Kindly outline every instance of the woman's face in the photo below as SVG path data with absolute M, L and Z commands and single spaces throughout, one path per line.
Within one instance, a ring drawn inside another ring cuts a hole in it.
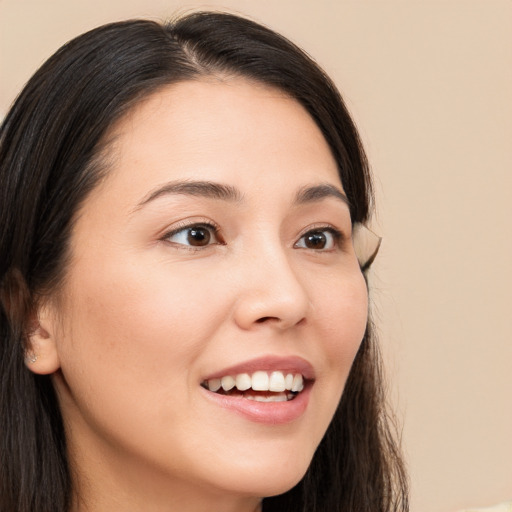
M 281 92 L 240 79 L 221 81 L 213 79 L 176 84 L 160 91 L 139 105 L 109 133 L 111 169 L 106 179 L 85 199 L 71 236 L 71 257 L 62 293 L 42 318 L 60 368 L 53 377 L 64 417 L 72 462 L 92 490 L 96 485 L 113 486 L 122 494 L 145 493 L 156 501 L 161 489 L 171 490 L 175 503 L 183 489 L 212 497 L 260 497 L 285 492 L 302 477 L 334 413 L 367 323 L 367 292 L 351 242 L 351 219 L 335 163 L 323 136 L 304 108 Z

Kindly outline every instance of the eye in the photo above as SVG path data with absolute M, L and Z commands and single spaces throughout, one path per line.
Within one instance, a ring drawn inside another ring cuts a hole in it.
M 341 236 L 340 232 L 332 228 L 318 228 L 306 232 L 296 243 L 294 247 L 316 250 L 330 250 L 334 249 Z
M 220 243 L 218 235 L 218 228 L 214 225 L 203 223 L 184 226 L 176 229 L 166 234 L 163 240 L 180 245 L 194 247 L 203 247 L 214 244 Z

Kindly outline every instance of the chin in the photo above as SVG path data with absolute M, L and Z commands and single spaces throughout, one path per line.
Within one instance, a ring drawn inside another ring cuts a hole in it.
M 297 485 L 304 476 L 306 472 L 307 468 L 305 470 L 299 473 L 289 474 L 280 479 L 276 479 L 270 482 L 262 482 L 262 491 L 257 495 L 264 497 L 270 497 L 280 495 L 288 491 Z
M 276 496 L 285 493 L 291 489 L 301 480 L 305 473 L 305 471 L 298 473 L 297 472 L 280 475 L 266 474 L 260 474 L 255 471 L 246 479 L 238 480 L 235 484 L 237 494 L 254 496 L 262 498 Z
M 288 457 L 284 456 L 277 460 L 273 460 L 266 463 L 262 460 L 255 462 L 254 460 L 243 467 L 231 470 L 232 479 L 229 477 L 230 482 L 224 481 L 224 485 L 230 486 L 234 490 L 241 494 L 262 497 L 269 497 L 283 494 L 295 486 L 304 476 L 312 459 L 302 460 L 298 461 L 296 457 Z

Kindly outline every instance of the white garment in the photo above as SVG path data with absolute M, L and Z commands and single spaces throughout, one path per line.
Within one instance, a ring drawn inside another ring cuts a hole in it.
M 487 508 L 471 509 L 467 509 L 460 512 L 512 512 L 512 501 L 510 502 L 505 502 L 495 506 Z

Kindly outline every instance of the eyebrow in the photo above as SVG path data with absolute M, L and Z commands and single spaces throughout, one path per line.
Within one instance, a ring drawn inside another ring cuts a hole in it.
M 350 206 L 350 203 L 346 195 L 338 188 L 330 184 L 325 183 L 325 184 L 304 187 L 297 192 L 294 203 L 299 205 L 317 202 L 330 197 L 335 198 L 340 200 L 348 206 Z
M 230 185 L 223 184 L 207 181 L 174 181 L 166 184 L 151 192 L 136 206 L 135 210 L 140 209 L 148 203 L 160 197 L 167 195 L 179 194 L 209 198 L 232 202 L 243 202 L 243 196 L 238 189 Z
M 166 184 L 148 193 L 134 209 L 136 211 L 155 199 L 168 195 L 180 194 L 221 200 L 231 202 L 244 202 L 244 195 L 235 187 L 230 185 L 207 181 L 175 181 Z M 329 197 L 338 199 L 348 206 L 350 205 L 349 201 L 346 195 L 336 187 L 330 184 L 322 184 L 313 186 L 305 186 L 298 191 L 292 204 L 300 205 L 317 202 Z

